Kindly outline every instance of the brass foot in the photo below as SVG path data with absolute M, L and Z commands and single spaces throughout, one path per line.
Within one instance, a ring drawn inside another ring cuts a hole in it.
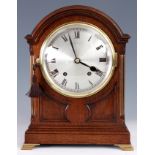
M 39 146 L 41 144 L 23 144 L 22 148 L 20 149 L 23 150 L 32 150 L 35 146 Z
M 119 147 L 121 150 L 126 151 L 133 151 L 134 150 L 131 144 L 115 144 L 115 146 Z

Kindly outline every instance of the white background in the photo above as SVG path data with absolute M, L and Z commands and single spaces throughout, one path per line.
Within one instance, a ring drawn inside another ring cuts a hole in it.
M 153 154 L 154 150 L 155 129 L 154 120 L 155 103 L 154 99 L 155 93 L 155 53 L 154 45 L 155 39 L 154 40 L 155 32 L 155 8 L 154 10 L 155 2 L 152 0 L 143 1 L 138 0 L 138 78 L 137 82 L 138 90 L 138 149 L 137 154 L 140 155 Z M 0 129 L 1 145 L 0 154 L 17 154 L 17 128 L 16 130 L 17 122 L 16 124 L 17 116 L 17 107 L 15 106 L 17 102 L 17 68 L 17 44 L 16 40 L 17 34 L 17 23 L 16 19 L 17 9 L 17 5 L 15 0 L 10 1 L 6 0 L 0 3 L 0 16 L 1 22 L 0 27 L 1 43 L 0 53 L 1 55 L 0 63 L 1 68 L 0 81 L 0 95 L 1 99 L 0 106 L 1 104 L 0 113 L 0 120 L 1 124 Z M 129 154 L 133 155 L 135 152 L 123 152 L 113 149 L 115 153 L 110 152 L 111 149 L 99 147 L 86 148 L 82 147 L 81 148 L 73 147 L 74 148 L 66 147 L 56 147 L 51 149 L 49 148 L 43 148 L 36 154 L 74 154 L 103 154 L 104 149 L 104 153 L 112 155 L 113 154 Z M 34 149 L 33 152 L 27 151 L 21 153 L 23 154 L 34 154 L 37 149 Z M 133 125 L 129 123 L 128 126 Z

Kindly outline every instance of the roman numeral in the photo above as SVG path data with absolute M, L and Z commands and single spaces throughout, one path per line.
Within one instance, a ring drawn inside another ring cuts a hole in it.
M 48 46 L 48 47 L 52 46 L 52 41 L 51 41 Z
M 79 90 L 79 83 L 75 82 L 75 90 Z
M 66 42 L 68 41 L 67 37 L 64 35 L 60 37 Z
M 60 72 L 56 69 L 52 71 L 51 70 L 50 75 L 51 75 L 55 78 L 59 73 Z
M 56 59 L 54 57 L 51 61 L 51 63 L 56 63 Z
M 101 77 L 104 73 L 102 71 L 98 70 L 95 72 L 98 76 L 100 76 Z
M 103 46 L 104 45 L 99 45 L 101 46 L 96 47 L 96 50 L 98 50 L 102 48 Z
M 105 58 L 99 58 L 99 62 L 106 62 L 108 60 Z
M 59 48 L 52 45 L 53 43 L 54 42 L 50 42 L 48 46 L 48 47 L 53 46 L 51 47 L 57 50 L 59 49 Z
M 91 86 L 93 86 L 93 84 L 89 79 L 88 81 Z
M 65 80 L 64 78 L 61 84 L 64 86 L 66 86 L 67 82 L 66 78 Z
M 88 42 L 91 40 L 92 36 L 93 35 L 91 35 L 88 40 Z
M 75 37 L 76 39 L 80 38 L 80 31 L 74 31 Z
M 57 50 L 60 48 L 53 46 L 51 47 Z

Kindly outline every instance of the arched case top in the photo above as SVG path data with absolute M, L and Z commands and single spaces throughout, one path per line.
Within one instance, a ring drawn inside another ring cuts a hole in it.
M 50 29 L 50 28 L 58 25 L 58 22 L 61 26 L 61 20 L 63 24 L 65 19 L 65 22 L 77 21 L 90 22 L 104 30 L 109 36 L 111 39 L 114 45 L 117 44 L 116 51 L 118 51 L 118 53 L 124 54 L 125 50 L 125 45 L 130 37 L 128 34 L 124 34 L 120 28 L 113 19 L 104 13 L 91 7 L 78 5 L 73 5 L 75 6 L 69 6 L 61 8 L 49 14 L 40 21 L 36 26 L 32 32 L 32 33 L 26 36 L 27 42 L 31 45 L 37 44 L 40 40 L 43 34 Z

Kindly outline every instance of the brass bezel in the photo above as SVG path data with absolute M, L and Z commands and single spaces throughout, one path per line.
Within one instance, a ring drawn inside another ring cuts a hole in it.
M 107 85 L 111 78 L 113 74 L 115 68 L 117 64 L 117 53 L 116 53 L 113 45 L 110 39 L 105 32 L 96 26 L 90 23 L 79 21 L 76 21 L 72 22 L 68 22 L 64 24 L 61 25 L 53 30 L 46 38 L 43 43 L 41 47 L 40 52 L 39 60 L 36 61 L 39 62 L 40 66 L 41 66 L 41 70 L 44 78 L 50 87 L 60 94 L 64 96 L 75 98 L 82 98 L 90 96 L 95 94 L 105 87 Z M 83 93 L 70 92 L 61 88 L 56 84 L 55 84 L 53 80 L 51 80 L 50 76 L 49 76 L 45 66 L 45 63 L 43 61 L 43 50 L 45 45 L 47 41 L 50 36 L 55 34 L 57 32 L 63 27 L 67 25 L 76 25 L 74 24 L 85 25 L 89 26 L 88 25 L 94 29 L 102 35 L 108 42 L 111 48 L 112 52 L 112 65 L 111 70 L 106 80 L 103 80 L 96 89 L 96 90 L 93 91 L 91 90 L 87 92 Z

